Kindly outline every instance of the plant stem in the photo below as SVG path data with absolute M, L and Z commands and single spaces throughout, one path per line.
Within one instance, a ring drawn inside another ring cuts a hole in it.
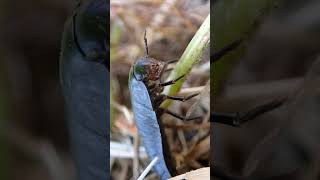
M 194 65 L 199 62 L 202 56 L 204 51 L 209 44 L 210 42 L 210 14 L 209 14 L 204 21 L 190 42 L 176 65 L 176 66 L 167 79 L 168 80 L 176 79 L 182 75 L 187 75 L 190 71 L 193 66 Z M 174 84 L 170 86 L 165 87 L 163 94 L 172 95 L 177 94 L 177 93 L 180 89 L 186 77 L 186 76 Z M 171 101 L 172 100 L 167 100 L 161 104 L 161 108 L 166 108 L 170 105 Z

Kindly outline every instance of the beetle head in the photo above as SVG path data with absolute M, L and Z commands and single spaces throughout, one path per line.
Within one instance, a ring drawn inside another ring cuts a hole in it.
M 155 59 L 154 59 L 147 56 L 141 58 L 136 61 L 133 67 L 133 72 L 136 79 L 141 81 L 150 81 L 148 80 L 154 81 L 159 79 L 161 75 L 161 73 L 164 67 L 164 62 L 159 61 Z

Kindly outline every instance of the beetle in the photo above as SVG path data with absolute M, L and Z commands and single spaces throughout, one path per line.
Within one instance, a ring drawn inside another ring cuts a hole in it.
M 75 164 L 78 180 L 86 180 L 90 179 L 101 180 L 109 179 L 109 163 L 106 162 L 109 156 L 109 130 L 109 89 L 109 61 L 106 54 L 109 54 L 109 48 L 107 42 L 109 42 L 109 34 L 106 29 L 109 12 L 109 5 L 106 1 L 98 0 L 90 0 L 79 3 L 75 11 L 67 21 L 65 27 L 61 44 L 60 65 L 60 80 L 65 102 L 66 116 L 68 124 L 72 154 Z
M 129 87 L 132 107 L 135 121 L 138 132 L 142 140 L 142 143 L 145 148 L 150 159 L 159 158 L 158 162 L 154 167 L 155 172 L 159 175 L 160 179 L 165 180 L 171 177 L 171 175 L 176 175 L 176 171 L 174 163 L 170 157 L 170 153 L 163 149 L 168 149 L 168 144 L 162 136 L 165 136 L 164 131 L 161 127 L 161 122 L 159 118 L 164 112 L 182 120 L 193 120 L 201 118 L 199 117 L 191 117 L 187 118 L 179 115 L 169 110 L 160 108 L 160 104 L 167 99 L 182 101 L 188 100 L 198 95 L 199 94 L 192 94 L 186 97 L 172 96 L 160 94 L 165 86 L 171 85 L 183 78 L 186 75 L 182 75 L 176 79 L 166 82 L 162 82 L 161 77 L 168 64 L 176 62 L 176 61 L 163 62 L 155 59 L 149 56 L 147 40 L 145 31 L 144 35 L 145 51 L 145 55 L 137 60 L 130 69 L 129 76 Z

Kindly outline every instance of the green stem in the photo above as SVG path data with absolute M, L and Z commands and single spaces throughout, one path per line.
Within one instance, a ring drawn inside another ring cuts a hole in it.
M 187 75 L 190 71 L 193 66 L 194 65 L 199 62 L 202 56 L 204 51 L 209 44 L 210 42 L 210 14 L 209 14 L 204 21 L 190 42 L 184 52 L 173 71 L 170 74 L 167 80 L 170 80 L 175 79 L 183 75 Z M 186 76 L 185 77 L 174 84 L 170 86 L 168 86 L 164 89 L 163 94 L 172 95 L 177 94 L 177 93 L 180 89 L 186 77 Z M 171 100 L 167 100 L 161 104 L 161 108 L 166 108 L 171 104 Z

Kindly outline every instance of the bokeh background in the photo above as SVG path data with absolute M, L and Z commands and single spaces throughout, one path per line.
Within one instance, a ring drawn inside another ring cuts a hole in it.
M 71 158 L 70 159 L 68 136 L 64 114 L 63 100 L 59 82 L 59 61 L 60 43 L 62 35 L 64 23 L 76 5 L 76 2 L 72 0 L 34 0 L 30 1 L 2 0 L 0 4 L 0 122 L 0 180 L 8 180 L 23 179 L 28 180 L 46 179 L 50 180 L 73 179 L 75 174 Z
M 147 36 L 150 56 L 161 61 L 166 61 L 179 59 L 190 41 L 202 23 L 209 14 L 210 6 L 210 2 L 203 0 L 199 1 L 187 0 L 127 0 L 123 1 L 111 0 L 111 32 L 110 36 L 111 40 L 111 72 L 112 100 L 111 105 L 113 112 L 111 116 L 111 137 L 110 152 L 111 158 L 110 163 L 112 179 L 135 179 L 140 175 L 150 161 L 146 159 L 146 154 L 143 150 L 142 146 L 138 147 L 139 138 L 134 123 L 131 106 L 130 97 L 128 86 L 128 76 L 131 65 L 140 57 L 143 56 L 145 51 L 143 37 L 145 29 L 147 30 Z M 184 123 L 170 116 L 165 115 L 161 118 L 167 126 L 166 133 L 170 146 L 170 152 L 173 156 L 178 168 L 179 173 L 183 173 L 191 170 L 209 166 L 209 138 L 208 133 L 210 124 L 208 123 L 209 117 L 209 75 L 210 67 L 208 47 L 201 59 L 200 63 L 193 67 L 179 94 L 188 95 L 198 92 L 204 92 L 199 97 L 194 98 L 187 102 L 179 102 L 171 105 L 170 110 L 180 114 L 185 115 L 193 104 L 199 102 L 205 104 L 204 108 L 207 112 L 201 112 L 199 115 L 203 116 L 203 123 L 199 122 L 194 122 Z M 158 179 L 154 173 L 150 173 L 147 179 Z M 138 157 L 138 149 L 141 150 Z
M 320 51 L 320 13 L 320 2 L 315 0 L 299 1 L 278 0 L 272 1 L 216 1 L 213 5 L 214 26 L 212 26 L 214 39 L 213 45 L 218 45 L 213 49 L 218 50 L 220 46 L 242 34 L 243 44 L 233 53 L 221 60 L 214 68 L 213 75 L 217 76 L 213 90 L 215 94 L 211 100 L 214 111 L 223 112 L 244 112 L 254 107 L 277 99 L 288 98 L 284 106 L 243 125 L 239 128 L 230 127 L 219 124 L 212 125 L 211 144 L 212 164 L 225 168 L 229 174 L 238 175 L 246 175 L 251 172 L 254 177 L 266 177 L 283 173 L 296 172 L 280 179 L 319 179 L 319 131 L 320 127 L 319 82 L 319 64 L 313 64 L 319 59 Z M 265 2 L 273 2 L 263 8 Z M 223 6 L 226 11 L 220 10 Z

